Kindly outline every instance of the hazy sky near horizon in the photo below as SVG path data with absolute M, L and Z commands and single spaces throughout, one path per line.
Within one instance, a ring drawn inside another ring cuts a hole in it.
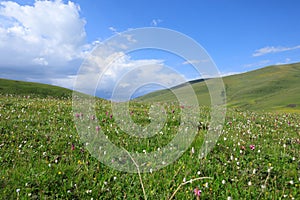
M 204 48 L 213 60 L 222 75 L 248 71 L 269 65 L 300 62 L 300 0 L 275 0 L 271 1 L 263 0 L 240 1 L 236 0 L 210 0 L 205 1 L 199 0 L 182 1 L 177 0 L 171 1 L 153 0 L 149 1 L 133 0 L 124 1 L 108 0 L 75 0 L 67 1 L 61 0 L 49 1 L 17 0 L 15 1 L 0 1 L 0 78 L 5 78 L 48 83 L 72 88 L 76 74 L 83 60 L 94 47 L 117 33 L 134 28 L 151 27 L 159 27 L 171 29 L 182 33 L 192 38 Z M 176 70 L 180 71 L 187 80 L 202 78 L 182 62 L 177 60 L 166 61 L 173 58 L 159 54 L 146 57 L 141 54 L 126 56 L 120 66 L 131 66 L 137 63 L 146 63 L 150 65 L 177 65 Z M 122 72 L 117 69 L 115 75 Z M 154 69 L 152 73 L 158 73 Z

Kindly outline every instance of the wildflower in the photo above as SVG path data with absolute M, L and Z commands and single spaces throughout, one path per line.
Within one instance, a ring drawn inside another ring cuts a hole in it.
M 17 190 L 16 188 L 16 192 L 19 193 L 20 191 L 19 187 Z
M 194 147 L 192 147 L 191 152 L 193 155 L 195 152 Z
M 100 129 L 100 128 L 101 127 L 97 126 L 95 128 L 98 133 Z
M 197 186 L 194 190 L 194 192 L 195 196 L 200 197 L 202 191 L 198 189 L 198 188 Z
M 224 180 L 222 180 L 222 184 L 225 184 L 227 182 Z
M 251 186 L 252 184 L 252 182 L 250 180 L 248 183 L 248 186 Z
M 269 167 L 271 168 L 268 168 L 267 172 L 270 173 L 273 168 L 274 167 Z
M 86 193 L 92 193 L 92 190 L 86 190 Z
M 253 150 L 255 149 L 255 145 L 250 145 L 250 149 Z
M 228 196 L 227 199 L 228 200 L 232 200 L 232 197 Z
M 59 176 L 62 172 L 60 171 L 58 172 Z
M 75 147 L 73 143 L 71 146 L 71 149 L 72 151 L 75 150 Z

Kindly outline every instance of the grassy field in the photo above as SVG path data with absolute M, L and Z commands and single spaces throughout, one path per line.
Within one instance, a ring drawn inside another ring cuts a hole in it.
M 53 97 L 58 98 L 56 97 L 63 98 L 70 97 L 72 94 L 72 90 L 71 90 L 64 88 L 50 85 L 31 82 L 27 82 L 14 80 L 1 79 L 0 77 L 0 94 L 4 95 L 9 94 L 21 96 L 42 97 Z
M 11 95 L 0 95 L 0 102 L 0 195 L 1 199 L 145 199 L 138 174 L 125 173 L 109 168 L 91 156 L 82 143 L 76 130 L 74 120 L 95 120 L 85 113 L 77 115 L 72 112 L 72 103 L 70 99 L 26 97 Z M 194 191 L 197 187 L 201 192 L 200 199 L 300 199 L 300 114 L 294 113 L 277 113 L 242 111 L 230 108 L 227 112 L 222 134 L 213 150 L 204 158 L 198 159 L 199 151 L 207 131 L 205 127 L 200 129 L 190 148 L 177 160 L 172 164 L 160 170 L 141 174 L 143 185 L 148 199 L 169 199 L 174 193 L 174 199 L 197 199 Z M 111 111 L 109 102 L 102 100 L 97 100 L 97 117 L 99 121 L 99 126 L 116 145 L 122 146 L 130 151 L 147 152 L 156 151 L 171 140 L 176 132 L 180 119 L 181 109 L 191 109 L 175 104 L 164 104 L 167 115 L 167 123 L 158 134 L 153 137 L 144 139 L 138 139 L 119 130 Z M 138 124 L 147 125 L 150 120 L 148 115 L 149 107 L 147 103 L 135 103 L 130 106 L 133 120 Z M 201 120 L 206 124 L 209 117 L 209 108 L 204 106 L 201 110 Z M 196 180 L 200 177 L 209 177 L 208 179 Z
M 225 89 L 226 91 L 227 105 L 232 108 L 237 108 L 245 110 L 260 111 L 272 111 L 295 112 L 300 112 L 300 63 L 295 63 L 295 64 L 272 66 L 241 74 L 234 75 L 223 78 Z M 173 101 L 175 97 L 169 90 L 163 90 L 162 91 L 154 92 L 136 99 L 139 101 L 152 102 L 154 101 L 167 102 Z M 205 82 L 198 82 L 194 83 L 191 83 L 201 105 L 210 105 L 210 97 Z M 184 87 L 178 87 L 174 90 L 180 90 L 184 93 L 186 91 Z M 211 80 L 207 80 L 208 83 Z

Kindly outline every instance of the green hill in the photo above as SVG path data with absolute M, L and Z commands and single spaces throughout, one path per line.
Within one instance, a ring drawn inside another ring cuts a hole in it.
M 226 90 L 227 104 L 228 106 L 245 110 L 270 111 L 275 111 L 300 112 L 300 63 L 296 63 L 294 64 L 270 66 L 260 69 L 240 74 L 229 76 L 223 78 L 224 84 Z M 144 101 L 148 102 L 155 101 L 174 101 L 176 96 L 169 90 L 163 90 L 155 92 L 143 96 L 136 99 L 138 101 Z M 211 80 L 201 81 L 202 80 L 190 83 L 194 89 L 199 101 L 203 105 L 210 105 L 210 97 L 205 83 Z M 183 94 L 185 90 L 184 84 L 183 86 L 172 88 L 175 90 L 180 90 Z
M 9 94 L 21 96 L 25 96 L 44 97 L 53 97 L 58 98 L 71 97 L 72 95 L 72 90 L 56 86 L 49 85 L 45 84 L 29 82 L 20 81 L 14 80 L 0 79 L 0 94 L 3 95 Z

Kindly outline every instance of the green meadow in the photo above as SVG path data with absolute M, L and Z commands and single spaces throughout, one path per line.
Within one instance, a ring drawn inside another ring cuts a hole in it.
M 226 99 L 228 107 L 254 111 L 267 111 L 300 112 L 300 63 L 299 63 L 285 65 L 271 66 L 241 74 L 228 76 L 223 78 L 224 85 L 226 93 Z M 190 83 L 194 90 L 198 98 L 198 101 L 203 105 L 210 105 L 210 96 L 206 85 L 212 80 L 207 80 L 205 81 L 194 81 Z M 138 98 L 139 101 L 154 102 L 156 101 L 161 102 L 163 101 L 168 102 L 172 101 L 176 98 L 170 90 L 161 90 Z M 184 94 L 186 92 L 185 85 L 180 86 L 182 87 L 177 87 L 172 91 L 176 90 Z
M 131 117 L 135 123 L 146 127 L 151 121 L 149 114 L 152 101 L 160 101 L 166 115 L 166 123 L 155 136 L 147 138 L 137 138 L 120 129 L 114 118 L 110 101 L 96 99 L 96 114 L 95 118 L 86 113 L 73 113 L 72 107 L 71 90 L 40 84 L 1 80 L 0 101 L 0 199 L 194 199 L 300 199 L 300 144 L 299 81 L 300 63 L 292 65 L 269 67 L 243 74 L 224 77 L 228 107 L 220 137 L 211 152 L 205 157 L 199 157 L 201 147 L 205 142 L 205 136 L 209 128 L 210 108 L 204 101 L 206 96 L 204 82 L 194 83 L 193 87 L 197 94 L 200 102 L 204 102 L 200 107 L 200 117 L 195 125 L 196 135 L 192 143 L 180 158 L 164 168 L 143 173 L 130 173 L 118 171 L 105 165 L 92 156 L 80 138 L 76 128 L 76 121 L 97 123 L 97 130 L 102 130 L 114 144 L 131 152 L 148 153 L 155 151 L 159 154 L 164 146 L 169 143 L 178 131 L 182 109 L 192 109 L 192 107 L 179 105 L 168 91 L 161 91 L 147 95 L 131 102 L 129 106 Z M 196 196 L 195 190 L 202 190 Z M 145 165 L 152 165 L 146 161 Z

